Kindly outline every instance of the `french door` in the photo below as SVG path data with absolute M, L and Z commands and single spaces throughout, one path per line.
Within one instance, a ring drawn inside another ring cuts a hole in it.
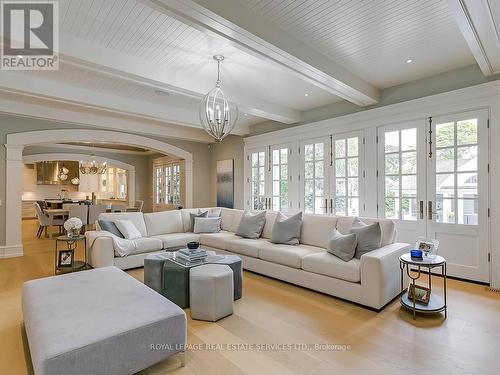
M 489 282 L 488 250 L 489 246 L 488 219 L 488 112 L 485 110 L 460 113 L 445 116 L 433 117 L 428 123 L 419 122 L 379 128 L 378 133 L 379 163 L 378 172 L 379 189 L 378 216 L 395 220 L 397 228 L 399 241 L 414 243 L 419 235 L 440 240 L 439 254 L 446 257 L 449 275 L 477 281 Z
M 324 138 L 312 139 L 301 143 L 301 174 L 300 194 L 302 198 L 303 210 L 307 213 L 358 216 L 363 205 L 364 177 L 364 161 L 363 132 L 352 132 L 333 135 Z
M 250 200 L 247 205 L 250 209 L 257 210 L 269 210 L 287 212 L 291 206 L 290 193 L 291 167 L 290 159 L 291 151 L 291 146 L 286 144 L 251 150 L 248 156 L 250 162 L 251 168 L 249 180 L 250 188 Z

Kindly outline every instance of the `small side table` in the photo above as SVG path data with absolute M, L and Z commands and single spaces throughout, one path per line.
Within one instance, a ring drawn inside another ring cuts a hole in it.
M 66 235 L 56 237 L 55 251 L 54 274 L 73 272 L 87 269 L 87 259 L 86 238 L 83 234 L 76 237 L 69 237 Z M 73 251 L 73 260 L 71 265 L 62 267 L 58 266 L 58 260 L 59 252 L 64 250 L 68 250 Z M 83 241 L 84 249 L 84 261 L 75 260 L 74 258 L 77 247 L 79 241 Z M 66 242 L 66 248 L 60 249 L 59 246 L 59 242 Z
M 436 313 L 444 311 L 445 320 L 447 317 L 447 288 L 446 279 L 447 275 L 446 270 L 446 260 L 440 256 L 436 256 L 432 259 L 425 257 L 421 259 L 417 258 L 412 258 L 409 253 L 400 256 L 401 284 L 400 302 L 402 306 L 412 311 L 414 321 L 416 318 L 416 312 L 427 313 Z M 431 292 L 428 304 L 423 303 L 415 300 L 415 295 L 412 299 L 408 295 L 408 290 L 405 291 L 404 280 L 404 272 L 406 271 L 407 276 L 411 279 L 411 282 L 415 288 L 416 282 L 421 276 L 421 268 L 426 268 L 428 276 L 428 287 Z M 432 268 L 441 267 L 441 272 L 443 279 L 443 296 L 436 294 L 432 291 Z M 417 275 L 412 277 L 410 266 L 417 267 Z

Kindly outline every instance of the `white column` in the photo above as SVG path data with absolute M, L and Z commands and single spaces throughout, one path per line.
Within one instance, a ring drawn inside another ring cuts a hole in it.
M 193 163 L 192 159 L 186 159 L 184 160 L 185 182 L 185 207 L 183 208 L 192 208 L 193 206 Z M 207 181 L 207 187 L 209 182 L 210 181 Z
M 136 192 L 135 186 L 136 188 L 135 181 L 136 180 L 135 173 L 135 169 L 129 169 L 128 172 L 128 179 L 127 183 L 128 189 L 128 204 L 129 206 L 133 206 L 135 205 L 136 197 Z
M 5 224 L 6 236 L 6 241 L 5 256 L 23 256 L 22 235 L 22 174 L 23 164 L 22 160 L 23 146 L 17 145 L 10 145 L 6 144 L 6 193 L 6 220 Z

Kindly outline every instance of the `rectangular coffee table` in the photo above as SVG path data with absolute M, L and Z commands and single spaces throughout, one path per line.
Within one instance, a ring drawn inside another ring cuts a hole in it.
M 223 264 L 227 265 L 233 270 L 234 284 L 234 301 L 242 297 L 242 265 L 241 258 L 235 255 L 216 255 L 212 251 L 205 262 L 188 262 L 178 258 L 176 252 L 164 252 L 166 253 L 153 254 L 146 257 L 144 263 L 144 283 L 182 308 L 189 308 L 189 269 L 205 264 Z

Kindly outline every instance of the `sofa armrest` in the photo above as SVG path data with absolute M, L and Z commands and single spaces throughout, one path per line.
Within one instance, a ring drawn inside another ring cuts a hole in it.
M 87 238 L 87 255 L 88 263 L 94 268 L 98 268 L 110 266 L 114 266 L 114 250 L 113 241 L 111 237 L 104 236 L 95 238 L 93 241 L 89 241 L 88 235 Z
M 406 243 L 394 243 L 372 251 L 361 256 L 360 263 L 362 294 L 362 300 L 364 305 L 378 309 L 382 308 L 400 293 L 401 276 L 399 259 L 400 255 L 409 252 L 411 245 Z M 404 273 L 403 285 L 406 285 L 407 276 Z

